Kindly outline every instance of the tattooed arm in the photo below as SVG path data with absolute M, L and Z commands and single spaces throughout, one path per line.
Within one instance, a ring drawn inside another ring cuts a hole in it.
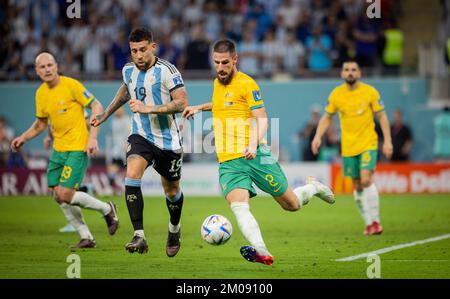
M 118 90 L 114 98 L 104 112 L 99 114 L 95 115 L 95 118 L 91 121 L 91 125 L 95 127 L 99 126 L 99 125 L 107 120 L 109 116 L 111 116 L 115 111 L 126 103 L 131 99 L 131 97 L 128 91 L 126 84 L 122 84 L 120 88 Z
M 170 93 L 173 100 L 165 104 L 161 105 L 152 106 L 146 105 L 141 101 L 134 99 L 130 100 L 130 108 L 132 112 L 137 113 L 135 112 L 147 114 L 153 113 L 151 114 L 173 114 L 181 112 L 188 106 L 188 100 L 186 91 L 184 87 L 180 87 Z

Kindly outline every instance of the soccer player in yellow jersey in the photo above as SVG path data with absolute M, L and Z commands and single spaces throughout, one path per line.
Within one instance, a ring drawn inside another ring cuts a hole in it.
M 293 190 L 288 185 L 287 179 L 279 165 L 272 156 L 265 140 L 268 123 L 264 104 L 259 87 L 251 77 L 237 70 L 237 64 L 238 58 L 234 42 L 227 39 L 217 41 L 214 45 L 212 58 L 218 78 L 214 81 L 214 88 L 212 102 L 196 106 L 188 106 L 183 112 L 183 117 L 188 118 L 201 111 L 212 111 L 216 151 L 219 163 L 219 179 L 223 193 L 235 216 L 242 233 L 252 246 L 242 246 L 240 251 L 245 260 L 271 265 L 275 259 L 267 248 L 261 234 L 258 223 L 250 211 L 249 206 L 249 199 L 257 195 L 253 183 L 266 193 L 270 193 L 283 209 L 290 211 L 296 211 L 309 202 L 312 197 L 316 196 L 329 203 L 334 203 L 334 195 L 330 189 L 313 178 L 309 178 L 306 185 Z
M 53 195 L 63 211 L 67 219 L 77 230 L 81 238 L 80 242 L 72 247 L 77 248 L 92 248 L 97 245 L 83 218 L 80 207 L 95 210 L 101 212 L 105 219 L 111 236 L 116 232 L 119 223 L 114 203 L 101 201 L 84 192 L 76 191 L 83 179 L 88 164 L 88 155 L 95 154 L 98 150 L 97 136 L 99 128 L 93 128 L 88 132 L 84 116 L 84 107 L 91 108 L 95 114 L 103 111 L 101 103 L 78 81 L 58 74 L 58 66 L 53 56 L 46 52 L 42 52 L 36 58 L 35 64 L 36 72 L 43 82 L 36 92 L 36 120 L 29 129 L 11 142 L 12 151 L 16 151 L 28 141 L 46 130 L 49 120 L 52 124 L 54 140 L 53 149 L 47 171 L 48 188 L 53 191 Z
M 358 207 L 366 226 L 365 235 L 381 234 L 383 230 L 380 223 L 379 208 L 379 195 L 372 177 L 375 169 L 377 158 L 378 137 L 375 130 L 374 113 L 378 117 L 384 138 L 383 153 L 387 158 L 391 158 L 393 149 L 388 118 L 384 110 L 384 105 L 377 90 L 373 87 L 360 81 L 361 72 L 357 62 L 347 61 L 342 65 L 341 76 L 345 83 L 335 88 L 330 95 L 325 109 L 325 113 L 320 120 L 316 133 L 311 145 L 313 153 L 318 153 L 322 137 L 331 123 L 333 114 L 339 113 L 342 134 L 341 147 L 343 159 L 343 169 L 344 175 L 352 178 L 354 189 L 354 196 Z

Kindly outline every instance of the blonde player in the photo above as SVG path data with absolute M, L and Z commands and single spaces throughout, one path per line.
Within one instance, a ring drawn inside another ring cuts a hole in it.
M 392 155 L 393 149 L 388 118 L 384 110 L 384 105 L 377 90 L 373 87 L 360 81 L 361 72 L 356 61 L 348 61 L 343 63 L 341 76 L 345 83 L 335 88 L 331 93 L 323 115 L 320 121 L 314 138 L 311 145 L 314 154 L 318 153 L 322 137 L 331 123 L 334 114 L 339 113 L 342 135 L 341 142 L 343 161 L 343 169 L 344 175 L 352 178 L 354 189 L 354 196 L 358 208 L 366 226 L 365 235 L 381 234 L 383 230 L 380 223 L 379 208 L 379 196 L 378 191 L 373 181 L 373 174 L 375 170 L 377 158 L 378 138 L 375 128 L 374 113 L 378 116 L 384 139 L 383 153 L 389 160 Z
M 88 132 L 84 116 L 84 106 L 92 109 L 94 113 L 101 113 L 103 109 L 101 104 L 79 81 L 58 74 L 58 66 L 53 56 L 46 52 L 42 52 L 36 58 L 35 65 L 36 71 L 43 82 L 36 92 L 36 120 L 29 129 L 11 142 L 12 151 L 16 151 L 29 140 L 34 138 L 46 130 L 50 121 L 52 125 L 54 138 L 53 151 L 51 155 L 47 171 L 48 188 L 53 191 L 53 195 L 63 211 L 67 219 L 76 229 L 80 235 L 81 241 L 72 247 L 77 248 L 91 248 L 96 247 L 96 243 L 83 218 L 80 208 L 92 209 L 101 213 L 104 217 L 111 235 L 115 234 L 119 224 L 115 204 L 111 202 L 107 203 L 99 200 L 84 192 L 76 191 L 83 179 L 88 163 L 88 154 L 95 154 L 98 150 L 98 144 L 97 140 L 98 128 L 93 128 Z
M 253 184 L 272 196 L 285 210 L 296 211 L 308 203 L 314 195 L 329 203 L 334 203 L 334 195 L 329 188 L 313 178 L 308 178 L 306 185 L 293 190 L 288 184 L 287 179 L 280 166 L 272 156 L 264 137 L 266 133 L 268 124 L 266 111 L 259 87 L 251 77 L 237 70 L 237 64 L 238 58 L 234 42 L 226 39 L 214 43 L 212 60 L 217 73 L 217 78 L 214 82 L 214 89 L 211 103 L 187 107 L 183 112 L 183 117 L 188 118 L 201 111 L 212 111 L 216 151 L 219 164 L 219 180 L 223 193 L 235 216 L 242 233 L 252 246 L 242 246 L 240 250 L 242 256 L 248 261 L 272 265 L 275 259 L 267 248 L 256 220 L 250 211 L 249 204 L 250 198 L 257 195 Z M 255 120 L 257 126 L 252 126 Z

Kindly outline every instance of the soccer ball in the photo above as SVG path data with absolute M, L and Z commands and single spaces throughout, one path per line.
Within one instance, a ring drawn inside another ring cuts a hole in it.
M 222 245 L 226 243 L 230 238 L 232 234 L 232 225 L 230 221 L 224 216 L 215 214 L 216 215 L 211 215 L 206 218 L 203 223 L 201 227 L 201 235 L 203 240 L 212 245 Z

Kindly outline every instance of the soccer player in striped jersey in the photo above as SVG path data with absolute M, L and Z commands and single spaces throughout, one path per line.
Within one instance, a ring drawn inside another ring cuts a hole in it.
M 248 261 L 272 265 L 274 258 L 266 246 L 256 220 L 250 211 L 249 204 L 250 198 L 256 196 L 254 184 L 267 193 L 273 196 L 283 209 L 290 211 L 296 211 L 308 203 L 314 195 L 331 204 L 335 201 L 332 190 L 313 178 L 307 178 L 307 185 L 292 189 L 288 184 L 287 178 L 278 163 L 272 156 L 265 137 L 268 126 L 266 111 L 259 87 L 251 77 L 237 70 L 237 64 L 238 58 L 234 42 L 225 38 L 215 43 L 212 58 L 217 74 L 217 78 L 214 82 L 214 88 L 212 102 L 196 106 L 187 107 L 183 113 L 183 117 L 188 118 L 201 111 L 212 111 L 216 151 L 219 164 L 219 180 L 223 193 L 235 216 L 242 233 L 252 246 L 242 246 L 240 250 L 242 256 Z
M 101 124 L 121 106 L 128 102 L 133 113 L 131 120 L 131 131 L 129 136 L 126 162 L 125 197 L 130 217 L 134 230 L 134 235 L 131 241 L 125 245 L 126 251 L 143 253 L 149 251 L 144 232 L 143 219 L 144 203 L 141 188 L 141 180 L 147 167 L 152 166 L 160 175 L 170 216 L 166 246 L 166 254 L 170 257 L 175 256 L 180 248 L 180 220 L 183 203 L 183 194 L 180 188 L 180 179 L 183 155 L 182 147 L 178 124 L 175 118 L 175 114 L 182 111 L 188 104 L 188 100 L 182 77 L 176 67 L 166 61 L 155 56 L 156 45 L 151 32 L 145 28 L 136 28 L 130 33 L 129 42 L 133 63 L 126 64 L 122 69 L 123 82 L 109 106 L 91 124 L 95 127 Z
M 358 63 L 354 61 L 343 62 L 341 77 L 345 83 L 335 88 L 330 94 L 324 114 L 319 122 L 316 134 L 311 144 L 312 153 L 318 154 L 322 136 L 330 125 L 334 114 L 339 113 L 342 135 L 341 148 L 343 159 L 343 170 L 344 176 L 351 177 L 353 182 L 355 201 L 366 226 L 365 235 L 381 234 L 383 230 L 380 223 L 379 208 L 379 195 L 373 179 L 377 158 L 378 138 L 375 128 L 374 114 L 378 117 L 384 138 L 382 152 L 390 160 L 393 150 L 389 122 L 384 105 L 377 90 L 370 85 L 360 81 L 361 73 Z
M 102 112 L 103 108 L 100 102 L 78 81 L 72 78 L 64 76 L 58 74 L 58 66 L 53 56 L 49 53 L 43 52 L 36 57 L 35 65 L 36 71 L 43 82 L 36 92 L 36 119 L 30 128 L 11 142 L 12 151 L 16 151 L 29 140 L 34 138 L 47 129 L 49 122 L 52 124 L 54 140 L 53 149 L 48 166 L 47 173 L 48 186 L 53 192 L 54 198 L 59 204 L 68 221 L 75 227 L 81 237 L 80 242 L 72 247 L 77 248 L 91 248 L 96 247 L 96 243 L 87 225 L 84 221 L 80 208 L 90 209 L 98 211 L 104 215 L 110 234 L 114 234 L 118 228 L 119 223 L 114 202 L 105 203 L 84 192 L 77 191 L 84 178 L 88 162 L 88 155 L 94 155 L 98 150 L 98 144 L 97 140 L 98 128 L 92 129 L 88 132 L 83 111 L 85 107 L 92 109 L 95 114 Z

